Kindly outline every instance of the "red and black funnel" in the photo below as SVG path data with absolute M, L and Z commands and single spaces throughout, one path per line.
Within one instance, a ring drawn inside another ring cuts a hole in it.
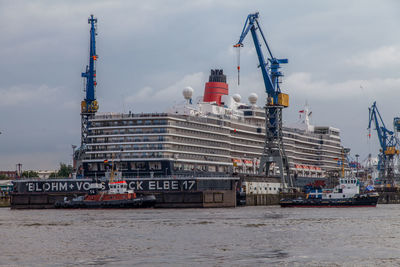
M 228 85 L 226 82 L 226 75 L 223 74 L 223 70 L 221 69 L 214 69 L 216 70 L 211 70 L 211 75 L 209 76 L 209 80 L 210 81 L 205 84 L 205 88 L 203 100 L 205 102 L 216 102 L 220 107 L 221 105 L 221 97 L 224 95 L 228 95 Z

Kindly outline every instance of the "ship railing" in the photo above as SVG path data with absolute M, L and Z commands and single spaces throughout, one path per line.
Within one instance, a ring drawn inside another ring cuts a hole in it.
M 182 127 L 189 130 L 192 129 L 206 130 L 208 131 L 212 130 L 213 132 L 226 133 L 227 133 L 227 130 L 225 129 L 219 128 L 220 125 L 215 124 L 209 125 L 203 125 L 199 126 L 199 125 L 187 122 L 178 122 L 174 124 L 171 125 L 174 125 L 178 127 Z M 209 123 L 211 122 L 200 121 L 200 122 Z M 211 129 L 207 127 L 212 127 L 212 129 Z M 193 121 L 195 120 L 190 120 Z
M 217 178 L 226 177 L 232 177 L 232 175 L 231 174 L 223 173 L 216 173 L 218 172 L 212 173 L 209 172 L 205 173 L 198 172 L 192 173 L 188 172 L 187 174 L 167 174 L 169 175 L 161 174 L 156 174 L 152 175 L 148 174 L 141 174 L 137 175 L 136 173 L 127 173 L 123 174 L 124 178 L 143 178 L 145 179 L 162 178 L 172 179 L 177 178 L 185 178 L 192 177 L 190 178 L 207 177 L 213 177 Z
M 170 114 L 166 113 L 134 113 L 128 112 L 130 113 L 120 113 L 114 114 L 116 113 L 106 114 L 97 114 L 94 119 L 94 120 L 99 119 L 112 119 L 131 118 L 136 118 L 136 117 L 140 118 L 159 117 L 166 117 Z
M 103 128 L 99 131 L 106 131 L 106 132 L 102 134 L 118 134 L 111 131 L 113 130 L 103 129 L 106 128 L 113 129 L 117 127 L 126 127 L 122 129 L 152 129 L 152 126 L 161 126 L 176 125 L 172 123 L 167 121 L 163 121 L 155 122 L 153 120 L 153 123 L 147 123 L 135 124 L 131 123 L 125 124 L 122 122 L 117 123 L 119 124 L 113 124 L 110 122 L 105 123 L 101 124 L 92 124 L 89 128 L 89 129 L 94 130 L 98 130 L 98 128 Z M 136 132 L 137 133 L 143 134 L 142 133 L 142 132 Z M 144 128 L 139 128 L 141 127 L 146 127 Z M 134 132 L 130 132 L 130 133 L 134 133 Z

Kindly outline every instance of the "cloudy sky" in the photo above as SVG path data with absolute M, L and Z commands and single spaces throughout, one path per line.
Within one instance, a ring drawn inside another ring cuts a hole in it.
M 71 163 L 72 144 L 80 144 L 80 101 L 84 98 L 82 74 L 88 61 L 89 27 L 86 20 L 92 12 L 98 19 L 97 52 L 99 56 L 97 68 L 97 97 L 101 112 L 141 112 L 164 111 L 176 101 L 181 101 L 183 87 L 188 86 L 195 88 L 195 96 L 201 96 L 211 68 L 223 68 L 228 77 L 231 94 L 239 92 L 244 100 L 253 91 L 260 96 L 258 104 L 262 105 L 265 93 L 255 51 L 249 34 L 241 51 L 241 85 L 237 86 L 237 55 L 232 46 L 237 41 L 248 13 L 259 11 L 261 23 L 275 57 L 289 59 L 289 64 L 284 65 L 283 91 L 290 94 L 291 107 L 284 111 L 285 122 L 289 123 L 297 121 L 299 111 L 307 101 L 313 112 L 312 123 L 318 125 L 328 125 L 341 129 L 342 144 L 352 149 L 352 154 L 361 154 L 360 159 L 366 158 L 369 153 L 376 154 L 378 149 L 376 133 L 372 133 L 372 139 L 367 139 L 368 108 L 375 100 L 387 125 L 391 129 L 393 117 L 400 116 L 400 37 L 398 31 L 400 24 L 400 3 L 396 1 L 319 1 L 265 1 L 214 1 L 208 0 L 194 1 L 15 1 L 0 0 L 0 153 L 0 170 L 15 170 L 15 163 L 22 163 L 24 169 L 56 169 L 60 162 Z

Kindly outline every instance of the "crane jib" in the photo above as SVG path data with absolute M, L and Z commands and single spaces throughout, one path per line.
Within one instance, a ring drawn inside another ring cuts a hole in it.
M 85 80 L 86 84 L 85 89 L 86 95 L 84 100 L 81 105 L 81 113 L 93 113 L 97 112 L 98 108 L 98 104 L 96 100 L 95 89 L 97 85 L 96 78 L 96 74 L 95 63 L 98 57 L 96 53 L 96 28 L 97 20 L 92 14 L 87 21 L 91 25 L 90 30 L 89 63 L 86 67 L 86 71 L 81 75 Z
M 270 48 L 267 42 L 264 34 L 258 22 L 259 14 L 257 11 L 257 13 L 249 14 L 246 19 L 243 29 L 238 42 L 234 47 L 239 48 L 243 46 L 243 42 L 249 31 L 250 31 L 252 36 L 262 74 L 266 92 L 269 98 L 269 104 L 275 105 L 279 105 L 284 107 L 288 107 L 288 95 L 281 93 L 280 86 L 280 77 L 284 76 L 280 69 L 280 64 L 284 64 L 288 63 L 288 59 L 278 59 L 273 56 Z M 263 52 L 261 48 L 261 43 L 259 38 L 258 31 L 262 38 L 262 44 L 267 48 L 269 57 L 267 62 L 265 58 Z M 238 61 L 238 80 L 239 78 L 240 67 Z

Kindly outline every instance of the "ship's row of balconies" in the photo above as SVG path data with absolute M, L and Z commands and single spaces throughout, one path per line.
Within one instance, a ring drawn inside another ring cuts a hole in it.
M 139 119 L 144 119 L 148 118 L 153 120 L 156 119 L 163 119 L 171 116 L 171 114 L 165 113 L 133 113 L 129 112 L 131 113 L 109 113 L 105 114 L 97 113 L 93 119 L 90 120 L 93 121 L 99 121 L 99 122 L 115 120 L 113 121 L 119 121 Z
M 181 132 L 188 133 L 193 133 L 197 129 L 205 130 L 209 129 L 208 134 L 211 130 L 212 133 L 218 132 L 227 134 L 228 133 L 226 129 L 225 130 L 219 127 L 215 127 L 207 126 L 199 124 L 194 124 L 191 122 L 174 122 L 178 125 L 182 124 L 181 125 L 185 127 L 178 127 L 182 130 L 168 130 L 165 128 L 131 128 L 127 129 L 103 130 L 92 130 L 94 131 L 92 135 L 99 135 L 134 134 L 141 134 L 164 133 Z M 314 145 L 315 143 L 318 139 L 307 138 L 297 135 L 294 140 L 298 142 L 302 141 L 309 144 Z M 249 138 L 249 132 L 245 133 L 236 132 L 233 134 L 238 137 Z M 340 147 L 340 142 L 324 141 L 319 141 L 320 142 L 328 144 L 335 146 Z M 259 133 L 254 133 L 250 132 L 250 134 L 254 134 L 256 138 L 264 138 L 264 136 Z M 294 137 L 294 134 L 287 134 L 287 136 Z M 166 123 L 173 127 L 173 123 Z M 208 135 L 208 137 L 212 137 L 212 135 Z M 248 127 L 241 127 L 244 128 L 250 128 Z
M 195 123 L 187 121 L 177 121 L 171 124 L 174 125 L 180 128 L 191 130 L 189 129 L 204 130 L 215 132 L 228 134 L 229 133 L 229 129 L 226 129 L 225 127 L 209 125 L 210 124 Z
M 156 157 L 161 158 L 167 155 L 160 152 L 152 152 L 149 150 L 159 150 L 166 151 L 169 149 L 179 149 L 181 153 L 173 154 L 172 157 L 184 158 L 202 160 L 210 160 L 211 158 L 201 154 L 215 154 L 215 147 L 220 147 L 225 149 L 217 152 L 227 156 L 253 156 L 257 157 L 261 156 L 262 151 L 264 144 L 264 134 L 257 133 L 257 128 L 261 128 L 264 133 L 264 128 L 257 125 L 244 125 L 231 123 L 219 123 L 219 125 L 208 125 L 211 123 L 216 123 L 219 121 L 205 118 L 185 120 L 172 120 L 168 118 L 165 120 L 151 120 L 109 121 L 105 124 L 97 122 L 91 126 L 92 131 L 90 136 L 93 140 L 93 144 L 112 142 L 120 143 L 120 145 L 112 145 L 108 147 L 93 147 L 93 151 L 103 152 L 102 150 L 128 150 L 123 153 L 125 158 L 152 158 Z M 293 155 L 301 156 L 291 158 L 308 162 L 322 161 L 323 156 L 328 156 L 332 153 L 340 156 L 341 151 L 333 151 L 340 147 L 340 137 L 338 142 L 327 140 L 325 135 L 315 134 L 315 137 L 306 137 L 300 136 L 305 133 L 300 131 L 298 134 L 285 134 L 284 140 L 286 146 L 296 146 L 297 150 L 293 151 Z M 183 141 L 182 145 L 174 146 L 164 146 L 156 141 L 162 141 L 171 139 L 175 141 L 175 137 L 177 141 Z M 315 145 L 316 141 L 320 143 L 322 141 L 324 148 L 329 148 L 329 144 L 332 144 L 332 151 L 325 149 L 321 149 L 321 144 Z M 213 146 L 210 149 L 193 146 L 193 144 Z M 164 133 L 167 135 L 161 136 L 147 137 L 148 135 Z M 221 143 L 221 134 L 229 139 Z M 142 153 L 132 153 L 132 150 L 142 150 Z M 110 136 L 108 139 L 96 136 Z M 138 144 L 131 145 L 125 143 L 134 142 Z M 309 145 L 311 148 L 304 148 L 304 145 Z M 161 129 L 159 125 L 167 125 Z M 186 152 L 195 152 L 195 154 L 189 154 Z M 331 165 L 337 164 L 332 160 Z M 227 128 L 223 125 L 231 125 Z M 289 157 L 292 152 L 288 151 Z M 219 159 L 216 156 L 213 160 Z M 236 130 L 234 133 L 232 129 Z
M 250 125 L 241 123 L 237 123 L 229 117 L 227 122 L 219 117 L 219 119 L 198 117 L 183 116 L 161 113 L 156 113 L 154 114 L 136 114 L 98 115 L 93 121 L 92 126 L 93 128 L 106 126 L 111 127 L 116 126 L 121 127 L 131 125 L 141 126 L 142 125 L 148 126 L 153 125 L 180 125 L 189 128 L 206 128 L 210 130 L 218 131 L 228 127 L 222 127 L 230 124 L 230 128 L 234 128 L 252 132 L 261 127 L 264 133 L 264 123 L 260 122 L 255 125 Z M 298 133 L 296 138 L 310 138 L 310 136 L 314 136 L 314 138 L 319 138 L 323 137 L 336 138 L 339 136 L 339 132 L 309 133 L 311 132 L 306 133 L 306 137 L 304 136 L 305 130 L 283 127 L 284 135 L 286 135 L 294 137 L 294 133 Z M 110 118 L 114 118 L 114 121 L 110 121 Z M 166 117 L 161 119 L 158 117 Z M 150 118 L 146 120 L 142 118 Z M 102 117 L 104 121 L 101 120 Z

